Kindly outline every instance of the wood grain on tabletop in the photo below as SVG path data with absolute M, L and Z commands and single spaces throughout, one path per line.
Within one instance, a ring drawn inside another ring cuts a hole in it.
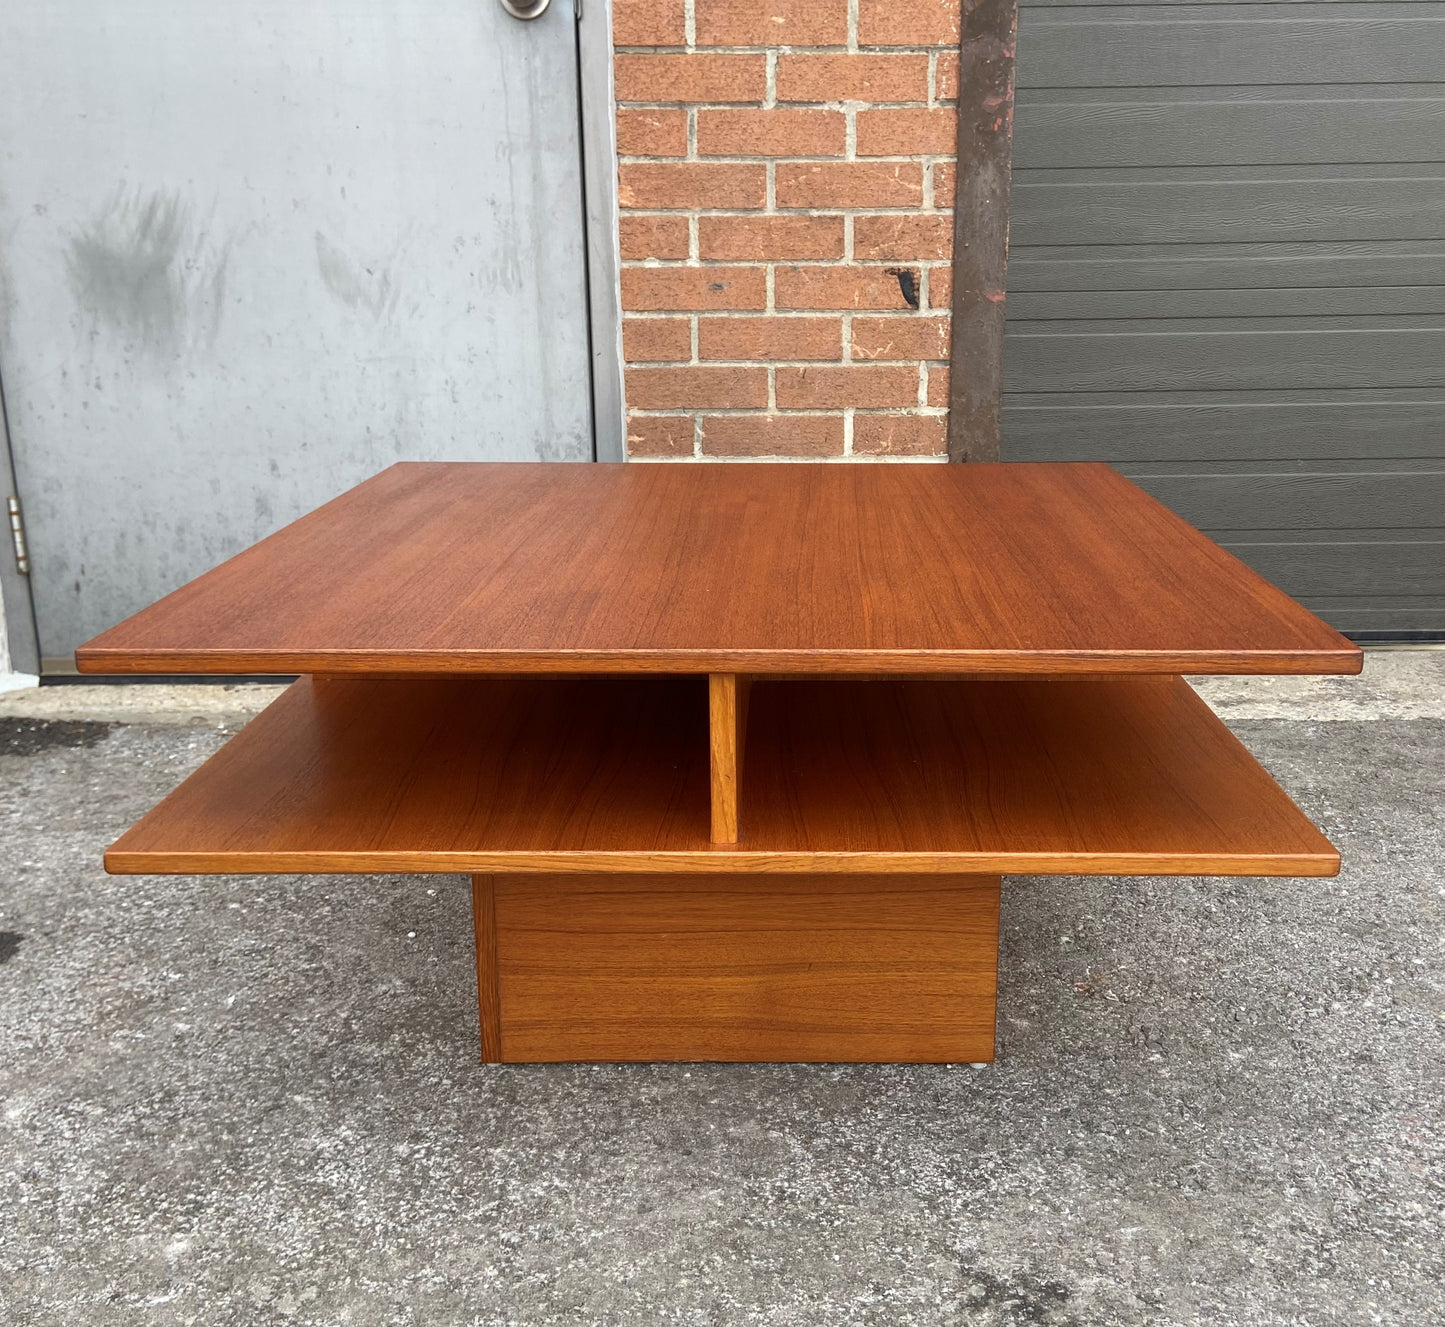
M 105 865 L 120 873 L 381 871 L 852 872 L 1330 875 L 1338 869 L 1338 854 L 1181 678 L 1009 682 L 753 682 L 737 846 L 711 844 L 707 679 L 686 677 L 600 679 L 302 679 L 112 847 Z
M 108 631 L 76 652 L 82 672 L 465 672 L 469 671 L 854 672 L 1358 672 L 1360 650 L 1132 484 L 1102 464 L 711 466 L 407 463 L 396 465 Z

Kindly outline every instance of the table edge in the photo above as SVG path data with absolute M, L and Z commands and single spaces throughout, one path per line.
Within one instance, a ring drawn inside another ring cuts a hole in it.
M 752 674 L 883 673 L 905 675 L 923 672 L 969 675 L 1001 673 L 1039 675 L 1087 673 L 1127 674 L 1356 675 L 1363 671 L 1363 649 L 1347 642 L 1342 648 L 1253 650 L 827 650 L 702 650 L 478 651 L 228 650 L 134 650 L 86 646 L 75 651 L 80 674 L 297 674 L 346 675 L 545 673 L 748 673 Z
M 1104 853 L 1074 852 L 1056 853 L 751 851 L 720 847 L 709 851 L 425 851 L 399 852 L 356 850 L 259 852 L 131 850 L 119 847 L 119 842 L 103 855 L 107 874 L 239 874 L 462 873 L 535 874 L 964 874 L 1007 875 L 1077 874 L 1106 875 L 1334 877 L 1342 864 L 1338 851 L 1256 854 Z

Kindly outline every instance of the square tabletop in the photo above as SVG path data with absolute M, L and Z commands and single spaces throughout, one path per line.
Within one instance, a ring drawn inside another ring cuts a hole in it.
M 743 672 L 748 673 L 1357 673 L 1363 657 L 1357 647 L 1134 485 L 1103 464 L 894 465 L 864 464 L 583 465 L 462 462 L 396 464 L 104 633 L 76 652 L 79 669 L 89 673 Z

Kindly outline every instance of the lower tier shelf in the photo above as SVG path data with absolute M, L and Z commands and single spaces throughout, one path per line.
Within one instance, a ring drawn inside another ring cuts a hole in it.
M 1099 874 L 1334 875 L 1339 855 L 1182 679 L 991 681 L 758 681 L 751 690 L 736 845 L 711 844 L 707 678 L 433 678 L 397 679 L 301 679 L 112 847 L 104 860 L 111 873 L 361 872 Z

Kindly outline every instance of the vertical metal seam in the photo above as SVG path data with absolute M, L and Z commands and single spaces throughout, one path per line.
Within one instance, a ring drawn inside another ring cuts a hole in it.
M 593 458 L 596 462 L 626 460 L 626 423 L 622 368 L 620 260 L 610 5 L 596 4 L 577 14 L 575 22 L 584 238 L 584 266 L 587 300 L 590 392 L 592 409 Z
M 17 672 L 40 674 L 39 633 L 32 576 L 9 572 L 8 567 L 0 572 L 0 620 L 3 624 L 11 669 Z M 0 480 L 8 482 L 8 492 L 21 499 L 11 440 L 3 365 L 0 365 Z

